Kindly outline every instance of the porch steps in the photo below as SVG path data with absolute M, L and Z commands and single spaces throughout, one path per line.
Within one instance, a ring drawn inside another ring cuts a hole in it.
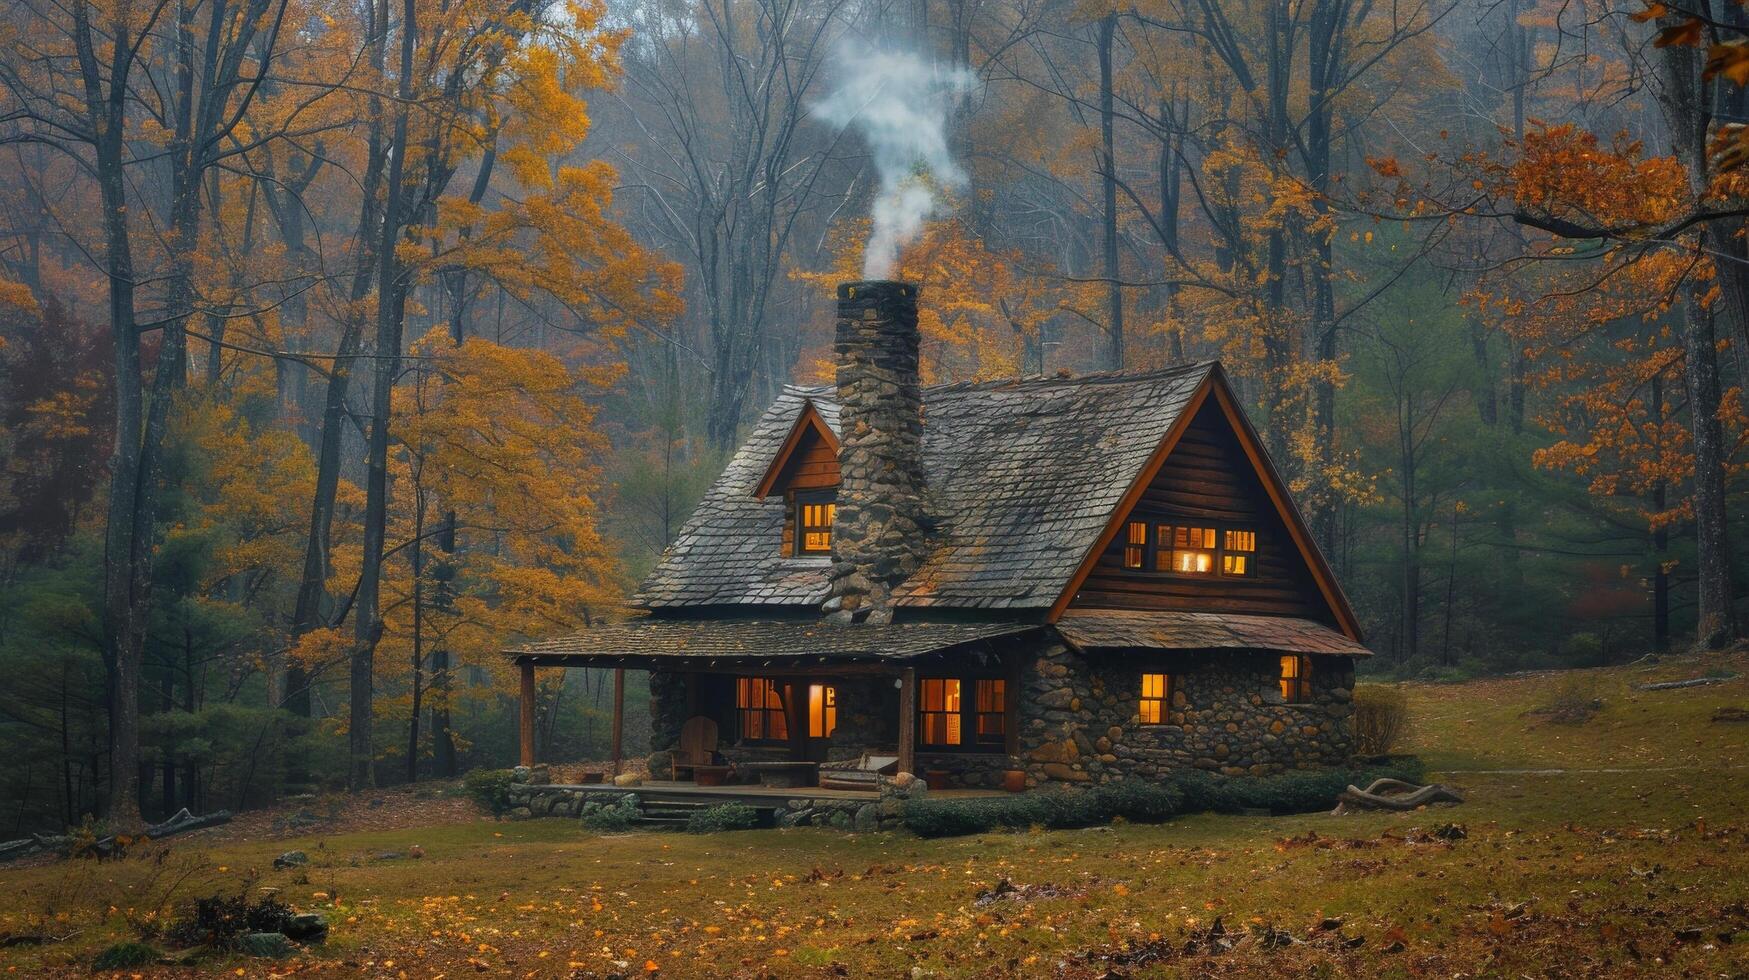
M 697 801 L 653 798 L 641 796 L 639 801 L 641 814 L 636 823 L 641 826 L 652 828 L 685 829 L 692 814 L 723 804 L 723 800 L 710 799 Z M 762 801 L 750 804 L 759 812 L 761 826 L 774 826 L 777 806 Z
M 706 802 L 672 801 L 647 799 L 640 799 L 641 814 L 636 822 L 640 825 L 648 827 L 685 828 L 692 814 L 708 808 L 713 804 Z

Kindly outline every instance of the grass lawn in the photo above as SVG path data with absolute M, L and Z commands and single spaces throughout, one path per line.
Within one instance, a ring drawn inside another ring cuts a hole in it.
M 271 839 L 193 835 L 155 853 L 104 864 L 66 862 L 0 871 L 0 935 L 46 931 L 65 940 L 0 950 L 0 971 L 85 973 L 96 950 L 136 934 L 129 921 L 197 895 L 273 886 L 291 904 L 328 913 L 334 932 L 327 947 L 288 961 L 205 960 L 197 968 L 221 974 L 360 973 L 390 976 L 741 975 L 1280 975 L 1721 976 L 1749 972 L 1749 725 L 1711 722 L 1719 706 L 1749 706 L 1749 658 L 1739 655 L 1444 686 L 1408 685 L 1413 727 L 1408 744 L 1469 795 L 1465 806 L 1399 815 L 1181 818 L 1168 824 L 921 840 L 906 834 L 849 835 L 821 830 L 595 836 L 568 819 L 507 823 L 449 817 L 398 829 Z M 1563 695 L 1602 699 L 1602 711 L 1580 724 L 1556 724 L 1529 713 Z M 1709 687 L 1642 693 L 1635 685 L 1727 671 L 1741 676 Z M 310 867 L 274 872 L 272 857 L 294 847 L 308 852 Z M 1431 832 L 1460 823 L 1468 835 L 1451 841 Z M 1018 890 L 980 902 L 1004 878 Z M 382 857 L 418 845 L 424 857 Z

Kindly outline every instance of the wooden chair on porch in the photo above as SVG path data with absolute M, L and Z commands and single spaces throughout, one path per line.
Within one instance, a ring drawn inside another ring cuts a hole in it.
M 718 762 L 717 748 L 719 740 L 718 724 L 708 717 L 696 716 L 685 722 L 681 730 L 679 743 L 674 752 L 672 767 L 675 780 L 692 777 L 699 767 L 714 767 Z
M 820 766 L 818 785 L 822 788 L 861 791 L 875 791 L 878 787 L 878 778 L 882 775 L 892 775 L 898 771 L 899 758 L 897 754 L 884 754 L 866 751 L 857 759 L 834 763 L 827 763 Z

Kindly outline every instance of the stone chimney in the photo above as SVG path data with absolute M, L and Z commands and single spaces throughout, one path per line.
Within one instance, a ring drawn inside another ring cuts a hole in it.
M 829 594 L 822 611 L 834 622 L 890 622 L 892 615 L 891 591 L 917 570 L 925 553 L 924 475 L 922 465 L 922 405 L 915 284 L 892 281 L 842 283 L 839 287 L 835 346 L 840 417 L 839 483 L 832 540 L 833 554 Z

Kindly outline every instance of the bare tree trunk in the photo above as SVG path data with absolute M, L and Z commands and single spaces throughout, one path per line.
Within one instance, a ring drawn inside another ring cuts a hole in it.
M 404 270 L 395 250 L 404 220 L 405 170 L 416 31 L 416 0 L 403 0 L 400 69 L 392 154 L 390 159 L 383 221 L 377 249 L 379 293 L 377 312 L 372 422 L 368 439 L 363 561 L 354 614 L 354 639 L 349 672 L 349 784 L 355 791 L 374 785 L 372 734 L 374 653 L 381 636 L 380 590 L 388 505 L 387 462 L 393 390 L 399 369 L 406 293 Z
M 1720 417 L 1721 393 L 1715 309 L 1706 296 L 1713 284 L 1691 276 L 1685 295 L 1685 320 L 1682 332 L 1684 368 L 1694 466 L 1693 491 L 1697 553 L 1697 645 L 1718 649 L 1735 641 L 1739 634 L 1732 603 L 1734 592 L 1728 538 L 1725 477 L 1727 454 Z M 1710 192 L 1712 182 L 1706 144 L 1711 126 L 1710 83 L 1703 79 L 1701 51 L 1682 45 L 1669 45 L 1657 51 L 1661 86 L 1657 94 L 1680 163 L 1686 168 L 1691 198 L 1698 203 Z M 1728 255 L 1732 244 L 1719 238 L 1723 230 L 1710 227 L 1684 240 L 1688 248 L 1717 255 Z M 1671 13 L 1658 22 L 1665 27 L 1687 14 Z M 1731 303 L 1720 303 L 1727 317 L 1735 312 Z
M 1115 171 L 1113 49 L 1118 14 L 1114 9 L 1101 19 L 1098 30 L 1098 51 L 1100 78 L 1100 113 L 1101 135 L 1100 165 L 1103 200 L 1103 219 L 1102 238 L 1104 273 L 1107 283 L 1107 332 L 1106 367 L 1110 370 L 1121 370 L 1125 364 L 1123 304 L 1118 245 L 1117 178 Z

